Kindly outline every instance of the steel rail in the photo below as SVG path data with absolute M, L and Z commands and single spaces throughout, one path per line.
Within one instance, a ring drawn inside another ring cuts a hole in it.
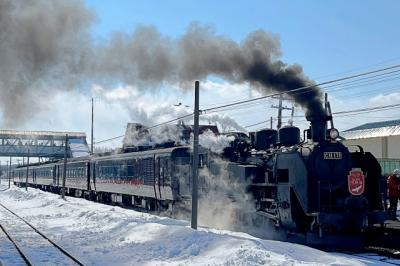
M 387 256 L 383 256 L 378 253 L 375 254 L 383 257 L 381 258 L 376 258 L 370 257 L 364 253 L 344 253 L 351 256 L 361 258 L 368 260 L 384 263 L 398 266 L 400 265 L 400 261 L 399 263 L 388 261 L 391 260 L 397 260 L 399 259 L 389 257 Z
M 83 266 L 85 265 L 59 245 L 53 241 L 45 235 L 34 226 L 28 222 L 28 221 L 17 214 L 5 206 L 1 203 L 0 204 L 1 208 L 2 207 L 11 213 L 22 221 L 30 227 L 37 233 L 45 239 L 60 251 L 65 255 L 76 263 L 81 266 Z M 16 249 L 19 251 L 20 255 L 21 253 L 21 252 L 19 248 Z M 5 232 L 3 226 L 1 226 L 4 232 Z M 8 238 L 14 243 L 11 239 L 10 237 Z M 28 263 L 27 263 L 29 265 L 33 265 Z
M 11 236 L 5 228 L 0 223 L 0 228 L 15 247 L 18 252 L 21 256 L 24 261 L 27 265 L 32 266 L 33 264 L 23 252 L 22 250 L 17 243 Z

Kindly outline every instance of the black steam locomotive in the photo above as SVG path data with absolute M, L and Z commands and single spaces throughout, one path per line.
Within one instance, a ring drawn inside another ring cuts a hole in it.
M 273 234 L 279 238 L 311 245 L 333 247 L 354 247 L 362 245 L 362 234 L 376 224 L 382 224 L 388 218 L 384 208 L 383 199 L 384 191 L 380 188 L 381 168 L 377 161 L 371 153 L 363 151 L 362 147 L 357 147 L 356 151 L 352 152 L 338 140 L 338 131 L 333 127 L 327 130 L 327 122 L 332 118 L 326 115 L 306 118 L 312 123 L 310 129 L 304 131 L 304 138 L 309 141 L 300 141 L 300 129 L 292 126 L 283 127 L 278 131 L 271 129 L 263 130 L 250 134 L 251 144 L 244 138 L 237 138 L 227 150 L 226 154 L 232 161 L 229 165 L 230 174 L 232 179 L 241 180 L 248 183 L 247 189 L 253 196 L 257 211 L 256 219 L 260 221 L 258 226 L 269 228 L 264 221 L 272 222 L 277 229 L 284 234 Z

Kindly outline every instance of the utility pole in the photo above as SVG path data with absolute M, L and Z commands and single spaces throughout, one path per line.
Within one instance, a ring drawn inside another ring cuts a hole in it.
M 26 192 L 28 189 L 28 183 L 29 167 L 30 151 L 28 147 L 27 160 L 27 167 L 26 178 L 26 182 L 25 187 L 26 185 Z
M 8 167 L 9 167 L 8 163 L 10 162 L 6 161 L 6 167 L 5 171 L 6 169 L 4 177 L 6 180 L 8 177 Z
M 273 126 L 273 117 L 270 117 L 270 127 L 272 130 Z
M 270 107 L 278 109 L 278 116 L 277 129 L 279 130 L 282 126 L 282 110 L 291 110 L 293 109 L 285 106 L 283 106 L 283 100 L 288 100 L 290 99 L 285 99 L 283 98 L 283 94 L 280 94 L 279 97 L 271 97 L 279 100 L 279 102 L 278 106 L 273 105 Z
M 94 100 L 92 96 L 91 101 L 91 109 L 92 107 L 91 112 L 92 110 L 91 115 L 91 154 L 93 154 L 94 150 L 94 129 L 93 125 L 94 121 Z
M 283 97 L 281 93 L 279 96 L 278 116 L 278 121 L 277 126 L 278 130 L 281 128 L 282 124 L 282 105 Z
M 64 158 L 63 175 L 62 185 L 61 194 L 62 199 L 65 199 L 65 192 L 66 178 L 67 162 L 67 158 L 68 140 L 68 134 L 66 134 L 65 143 Z
M 194 115 L 194 135 L 193 152 L 192 169 L 193 173 L 192 192 L 192 207 L 191 222 L 191 226 L 193 229 L 197 229 L 198 194 L 198 159 L 199 131 L 199 113 L 200 115 L 199 108 L 199 81 L 195 81 L 195 92 Z
M 10 165 L 9 169 L 8 182 L 8 188 L 10 188 L 11 173 L 11 170 L 12 160 L 10 155 Z
M 289 126 L 293 126 L 294 112 L 294 106 L 292 106 L 291 113 L 291 119 L 289 124 L 291 125 Z
M 9 177 L 8 176 L 8 173 L 9 163 L 10 162 L 6 161 L 6 170 L 5 174 L 6 172 L 5 178 Z

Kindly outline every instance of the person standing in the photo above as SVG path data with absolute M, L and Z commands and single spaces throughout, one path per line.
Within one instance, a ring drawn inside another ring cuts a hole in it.
M 400 170 L 396 168 L 393 172 L 393 174 L 389 176 L 387 180 L 388 186 L 388 195 L 390 203 L 389 212 L 390 218 L 393 220 L 397 220 L 396 214 L 398 201 L 400 196 Z

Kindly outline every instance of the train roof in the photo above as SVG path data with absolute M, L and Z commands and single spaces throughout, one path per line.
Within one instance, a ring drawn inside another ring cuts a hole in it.
M 99 160 L 103 160 L 119 158 L 123 158 L 135 156 L 146 156 L 156 154 L 160 154 L 171 153 L 176 150 L 187 150 L 191 148 L 188 146 L 179 146 L 177 147 L 166 148 L 158 149 L 153 149 L 142 151 L 138 151 L 126 153 L 116 154 L 104 156 L 96 156 L 91 158 L 91 160 L 95 161 Z
M 151 155 L 156 154 L 166 154 L 171 153 L 178 150 L 188 150 L 192 147 L 188 146 L 178 146 L 174 147 L 158 149 L 153 149 L 142 151 L 138 151 L 126 153 L 97 156 L 95 155 L 73 158 L 68 158 L 67 161 L 69 163 L 78 163 L 92 161 L 108 160 L 113 159 L 129 158 L 133 156 L 138 157 Z M 61 160 L 46 163 L 29 165 L 30 168 L 44 167 L 47 166 L 51 167 L 51 166 L 63 164 L 63 159 L 59 159 Z M 200 146 L 199 149 L 199 154 L 206 150 Z M 25 169 L 27 165 L 22 165 L 24 166 L 17 167 L 17 169 Z

